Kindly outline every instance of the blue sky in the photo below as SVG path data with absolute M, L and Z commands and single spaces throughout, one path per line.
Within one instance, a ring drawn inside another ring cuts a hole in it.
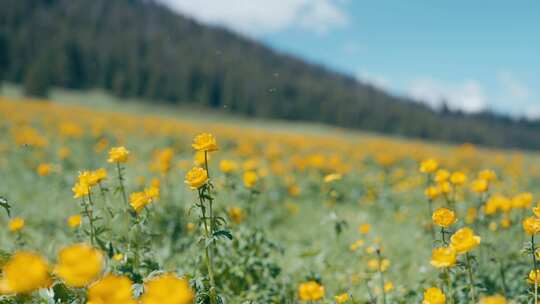
M 296 55 L 357 77 L 361 81 L 368 82 L 397 94 L 410 96 L 425 101 L 436 108 L 444 98 L 452 107 L 474 112 L 488 107 L 500 112 L 531 117 L 540 117 L 540 1 L 526 0 L 509 1 L 495 0 L 463 0 L 441 1 L 397 0 L 366 1 L 360 0 L 281 0 L 277 1 L 257 0 L 161 0 L 175 9 L 203 22 L 225 26 L 243 34 L 258 39 L 279 50 Z

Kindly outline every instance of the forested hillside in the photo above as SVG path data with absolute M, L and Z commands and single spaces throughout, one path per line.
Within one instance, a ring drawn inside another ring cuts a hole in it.
M 135 0 L 0 0 L 0 79 L 23 84 L 28 95 L 44 96 L 51 86 L 79 89 L 101 88 L 121 97 L 133 97 L 217 108 L 247 116 L 323 122 L 343 127 L 354 128 L 390 134 L 456 142 L 471 142 L 485 145 L 536 149 L 540 148 L 540 122 L 517 121 L 487 113 L 472 116 L 449 111 L 435 112 L 423 105 L 404 98 L 393 96 L 349 77 L 287 55 L 278 53 L 259 43 L 222 29 L 202 25 L 151 1 Z

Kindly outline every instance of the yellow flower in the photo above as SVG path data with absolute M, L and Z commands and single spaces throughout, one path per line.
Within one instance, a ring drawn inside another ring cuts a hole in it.
M 484 179 L 477 179 L 473 181 L 471 185 L 471 190 L 474 192 L 479 193 L 483 193 L 487 191 L 489 187 L 488 181 Z
M 88 187 L 92 187 L 96 185 L 98 182 L 98 177 L 94 172 L 88 171 L 81 171 L 83 172 L 79 172 L 78 179 L 78 183 L 85 185 Z
M 498 178 L 497 177 L 496 173 L 492 170 L 484 170 L 478 173 L 478 177 L 479 179 L 483 179 L 489 182 L 494 181 Z
M 530 208 L 533 201 L 533 197 L 531 193 L 527 192 L 525 192 L 517 195 L 513 198 L 511 203 L 513 208 Z
M 69 286 L 78 288 L 86 286 L 97 278 L 103 269 L 103 256 L 100 251 L 86 244 L 75 244 L 61 249 L 58 255 L 58 263 L 54 270 L 55 274 L 59 277 Z
M 471 207 L 467 209 L 466 217 L 465 218 L 465 222 L 468 224 L 472 224 L 476 220 L 477 214 L 477 209 L 473 207 Z
M 310 281 L 305 283 L 300 284 L 299 288 L 298 289 L 298 296 L 300 300 L 305 301 L 315 301 L 319 300 L 323 298 L 325 294 L 325 290 L 324 286 L 323 286 L 318 283 L 314 281 Z
M 441 227 L 446 228 L 453 224 L 457 221 L 455 214 L 452 210 L 445 208 L 439 208 L 434 211 L 434 212 L 432 216 L 433 223 Z
M 495 295 L 491 296 L 481 297 L 479 304 L 506 304 L 507 302 L 506 298 L 500 295 Z
M 90 190 L 88 185 L 83 183 L 77 182 L 72 189 L 72 190 L 74 194 L 73 198 L 78 198 L 83 197 L 88 195 Z
M 112 274 L 108 274 L 88 288 L 87 295 L 88 299 L 87 304 L 136 304 L 132 297 L 132 283 L 129 278 Z
M 337 295 L 334 297 L 336 304 L 339 304 L 346 303 L 350 298 L 349 294 L 345 293 L 343 293 L 338 295 Z
M 437 183 L 441 183 L 445 182 L 449 179 L 450 175 L 450 174 L 447 170 L 443 169 L 439 169 L 436 173 L 434 179 Z
M 42 176 L 46 176 L 50 174 L 52 171 L 52 166 L 51 164 L 47 164 L 43 163 L 44 164 L 40 164 L 37 168 L 37 171 L 38 175 Z
M 246 171 L 243 176 L 243 178 L 244 186 L 247 188 L 253 188 L 256 184 L 258 180 L 258 176 L 256 172 L 252 171 Z
M 389 281 L 385 283 L 383 288 L 386 293 L 387 293 L 393 290 L 394 288 L 394 284 L 390 281 Z
M 450 182 L 445 181 L 438 184 L 439 189 L 441 193 L 447 194 L 452 192 L 452 187 L 450 183 Z
M 49 266 L 45 259 L 38 255 L 30 252 L 21 251 L 14 254 L 6 264 L 2 267 L 2 277 L 0 280 L 0 294 L 20 294 L 29 293 L 36 290 L 49 287 L 51 284 L 51 280 L 49 274 Z
M 441 248 L 436 248 L 432 250 L 432 252 L 431 265 L 432 265 L 437 268 L 445 268 L 454 266 L 456 263 L 456 251 L 451 247 L 439 247 Z
M 61 147 L 58 151 L 58 153 L 57 153 L 60 159 L 65 159 L 71 155 L 71 150 L 67 147 Z
M 193 303 L 194 293 L 191 289 L 187 280 L 182 278 L 178 278 L 172 274 L 165 274 L 152 279 L 145 283 L 145 292 L 141 298 L 141 304 L 189 304 Z
M 121 253 L 117 253 L 113 255 L 112 259 L 117 262 L 121 262 L 124 258 L 124 255 Z
M 510 227 L 511 225 L 511 220 L 507 217 L 503 217 L 505 218 L 501 219 L 500 224 L 502 228 L 506 229 Z
M 332 183 L 330 182 L 341 180 L 342 176 L 343 175 L 336 173 L 332 173 L 334 174 L 329 174 L 324 177 L 324 183 Z
M 467 176 L 462 172 L 458 171 L 453 173 L 452 174 L 450 177 L 450 182 L 453 184 L 458 186 L 461 185 L 465 184 L 467 181 Z
M 434 200 L 441 195 L 441 190 L 439 187 L 435 186 L 428 186 L 430 187 L 426 188 L 425 193 L 424 191 L 425 196 L 431 200 Z
M 108 162 L 111 163 L 123 163 L 127 162 L 130 152 L 123 146 L 119 146 L 121 147 L 114 147 L 109 150 L 109 155 Z
M 540 217 L 540 202 L 538 202 L 536 207 L 533 207 L 532 210 L 534 214 L 538 217 Z
M 107 173 L 106 169 L 102 168 L 101 168 L 92 172 L 94 180 L 99 183 L 107 178 Z
M 535 284 L 535 280 L 537 285 L 538 283 L 540 286 L 540 269 L 537 269 L 536 272 L 536 274 L 534 270 L 531 270 L 530 272 L 527 280 L 529 284 Z
M 152 186 L 150 187 L 145 189 L 144 192 L 149 199 L 153 201 L 159 199 L 160 197 L 160 190 L 159 186 Z
M 186 226 L 186 228 L 188 232 L 191 232 L 195 230 L 196 226 L 195 224 L 190 222 L 191 223 L 187 223 Z
M 77 228 L 81 226 L 82 218 L 80 214 L 76 214 L 76 215 L 69 216 L 67 220 L 67 223 L 70 228 Z
M 16 217 L 10 220 L 8 225 L 11 232 L 17 232 L 24 228 L 25 224 L 25 220 L 19 217 Z
M 455 232 L 451 237 L 451 242 L 450 246 L 455 250 L 457 254 L 461 254 L 466 253 L 472 250 L 480 244 L 481 240 L 479 236 L 474 235 L 474 231 L 468 227 L 464 227 Z
M 239 224 L 243 221 L 245 217 L 245 213 L 244 212 L 241 208 L 237 207 L 231 207 L 230 209 L 229 207 L 228 213 L 230 218 L 235 224 Z
M 201 187 L 206 183 L 208 179 L 208 175 L 206 170 L 200 167 L 193 167 L 185 176 L 185 183 L 192 189 L 197 189 Z
M 437 161 L 433 159 L 428 159 L 421 162 L 419 170 L 423 173 L 431 173 L 435 172 L 438 168 L 439 165 Z
M 288 191 L 289 195 L 295 197 L 299 196 L 301 192 L 301 188 L 298 185 L 294 184 L 289 186 Z
M 210 152 L 218 150 L 218 148 L 216 140 L 212 134 L 206 133 L 201 133 L 195 137 L 192 146 L 196 151 L 205 151 Z
M 446 298 L 444 294 L 440 289 L 435 287 L 432 287 L 425 290 L 422 304 L 445 304 L 446 302 Z
M 525 232 L 529 235 L 535 235 L 540 232 L 540 219 L 533 216 L 532 216 L 523 220 L 522 225 Z
M 359 233 L 363 234 L 367 234 L 369 233 L 371 229 L 371 225 L 369 223 L 366 223 L 359 225 L 358 230 Z
M 376 258 L 374 258 L 369 260 L 367 265 L 370 270 L 375 271 L 379 271 L 384 272 L 388 269 L 390 265 L 390 261 L 387 259 L 382 259 L 379 265 L 379 260 Z
M 364 245 L 364 241 L 362 240 L 358 240 L 356 241 L 350 245 L 350 249 L 351 251 L 355 251 L 360 247 Z
M 226 174 L 234 172 L 238 169 L 238 164 L 235 162 L 231 160 L 221 160 L 219 166 L 221 171 Z
M 142 191 L 144 192 L 135 192 L 131 194 L 130 195 L 129 199 L 131 207 L 135 210 L 136 213 L 140 213 L 144 207 L 151 203 L 152 202 L 152 198 L 148 196 L 146 192 Z

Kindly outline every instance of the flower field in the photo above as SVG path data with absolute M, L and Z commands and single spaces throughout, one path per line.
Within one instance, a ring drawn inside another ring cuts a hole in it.
M 535 235 L 540 232 L 540 158 L 532 153 L 486 149 L 467 144 L 454 146 L 331 131 L 318 133 L 269 127 L 250 128 L 240 123 L 187 120 L 168 115 L 133 113 L 117 108 L 108 111 L 45 101 L 0 98 L 0 221 L 4 229 L 0 230 L 0 303 L 182 304 L 193 303 L 415 303 L 432 304 L 455 303 L 537 303 L 540 278 L 540 252 Z

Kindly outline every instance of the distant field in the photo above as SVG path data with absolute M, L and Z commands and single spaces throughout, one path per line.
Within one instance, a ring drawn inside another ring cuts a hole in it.
M 525 235 L 520 221 L 531 215 L 540 193 L 540 165 L 538 156 L 517 151 L 482 149 L 471 145 L 451 146 L 349 131 L 313 124 L 253 120 L 211 112 L 122 100 L 97 91 L 85 93 L 54 90 L 48 102 L 24 99 L 16 86 L 4 86 L 0 100 L 0 194 L 11 206 L 11 225 L 16 217 L 26 220 L 23 227 L 0 230 L 2 265 L 15 253 L 26 249 L 44 256 L 51 265 L 62 264 L 56 253 L 65 246 L 83 241 L 102 251 L 106 264 L 80 288 L 73 287 L 65 277 L 55 272 L 52 291 L 29 292 L 4 291 L 0 303 L 51 303 L 52 296 L 76 303 L 86 303 L 91 294 L 87 293 L 106 272 L 127 276 L 134 284 L 134 297 L 149 293 L 148 282 L 165 270 L 189 281 L 197 303 L 212 303 L 215 293 L 229 303 L 422 303 L 427 288 L 437 287 L 446 294 L 447 303 L 470 303 L 498 293 L 515 303 L 527 303 L 535 286 L 525 280 L 533 268 L 532 257 L 523 252 L 524 242 L 535 239 Z M 457 263 L 450 263 L 446 269 L 432 266 L 432 248 L 446 247 L 457 256 Z M 432 212 L 443 207 L 453 210 L 457 219 L 443 229 L 432 222 Z M 211 178 L 191 189 L 185 184 L 186 173 L 194 167 L 206 169 Z M 469 238 L 454 237 L 449 246 L 450 236 L 463 227 L 469 227 L 482 239 L 479 245 Z M 95 184 L 81 171 L 105 168 L 108 177 Z M 197 133 L 210 132 L 217 142 L 217 152 L 200 143 L 213 143 L 210 136 L 195 141 L 196 154 L 192 144 Z M 110 150 L 122 146 L 130 152 L 126 163 Z M 82 215 L 82 224 L 69 227 L 65 220 L 72 215 Z M 7 214 L 0 209 L 2 225 L 9 227 Z M 10 279 L 5 267 L 0 287 Z M 79 194 L 81 184 L 90 192 Z M 170 303 L 192 303 L 189 299 Z

